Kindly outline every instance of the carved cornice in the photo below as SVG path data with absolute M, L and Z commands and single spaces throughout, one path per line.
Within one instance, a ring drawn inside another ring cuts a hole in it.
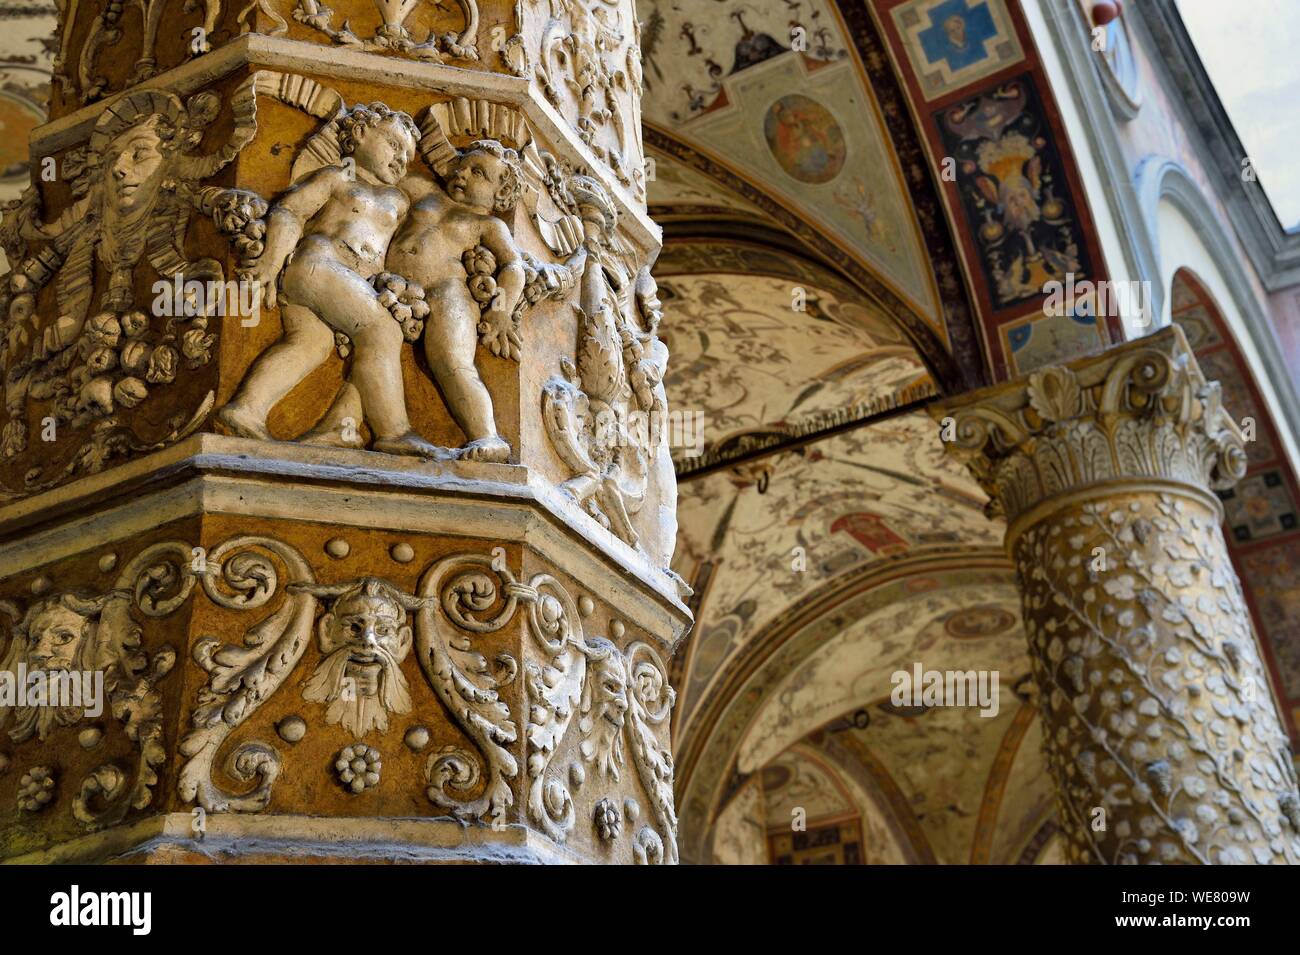
M 1009 540 L 1017 536 L 1014 522 L 1041 504 L 1112 482 L 1174 482 L 1202 492 L 1231 486 L 1245 474 L 1246 462 L 1242 430 L 1222 406 L 1219 383 L 1206 380 L 1180 328 L 1169 327 L 1151 336 L 1063 366 L 1056 366 L 930 409 L 950 452 L 963 459 L 991 498 L 990 509 L 1010 522 Z

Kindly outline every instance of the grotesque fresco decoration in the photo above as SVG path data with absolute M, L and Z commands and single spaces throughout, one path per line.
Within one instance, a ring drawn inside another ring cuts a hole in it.
M 737 3 L 711 6 L 659 3 L 643 8 L 647 120 L 709 156 L 726 157 L 726 165 L 790 207 L 806 209 L 817 226 L 882 273 L 937 329 L 941 325 L 939 300 L 925 262 L 923 244 L 904 194 L 904 177 L 893 154 L 872 91 L 849 49 L 850 45 L 833 5 L 820 0 L 800 0 L 775 7 Z
M 726 79 L 787 53 L 797 52 L 817 63 L 829 63 L 847 57 L 829 6 L 821 0 L 793 0 L 782 9 L 727 2 L 714 9 L 687 7 L 677 3 L 654 0 L 641 7 L 645 87 L 657 111 L 668 108 L 668 117 L 676 123 L 721 106 L 727 100 L 722 88 Z
M 1104 328 L 1096 319 L 1095 298 L 1090 301 L 1076 301 L 1065 306 L 1063 314 L 1042 316 L 1040 310 L 1024 318 L 1007 323 L 998 329 L 1004 338 L 1009 362 L 1017 373 L 1024 374 L 1053 363 L 1094 352 L 1106 343 Z
M 798 606 L 846 573 L 865 570 L 874 559 L 935 551 L 955 546 L 997 548 L 1000 531 L 983 516 L 984 499 L 967 475 L 944 460 L 941 444 L 921 419 L 908 415 L 878 426 L 826 439 L 807 452 L 774 455 L 745 470 L 737 468 L 683 481 L 679 494 L 680 541 L 673 565 L 699 591 L 707 567 L 726 568 L 712 578 L 697 609 L 697 625 L 688 650 L 688 676 L 682 684 L 681 731 L 686 736 L 709 685 L 728 676 L 732 662 L 789 607 Z M 868 501 L 874 520 L 865 525 L 863 515 Z
M 782 269 L 798 279 L 803 311 L 792 309 L 792 281 L 758 276 L 743 277 L 722 271 L 740 264 L 761 271 L 764 265 L 738 254 L 714 255 L 706 249 L 699 254 L 676 251 L 675 256 L 694 255 L 695 275 L 673 275 L 686 264 L 675 258 L 661 268 L 660 296 L 671 316 L 663 333 L 675 358 L 667 377 L 678 411 L 709 407 L 709 427 L 700 447 L 673 449 L 679 464 L 688 468 L 702 454 L 707 461 L 754 438 L 797 433 L 826 421 L 834 410 L 891 406 L 928 388 L 924 367 L 896 327 L 849 290 L 833 291 L 813 285 L 819 278 L 805 269 L 801 274 L 788 263 Z
M 1004 308 L 1042 296 L 1047 281 L 1064 282 L 1071 272 L 1078 281 L 1091 273 L 1060 162 L 1046 133 L 1044 115 L 1031 82 L 1023 78 L 1004 83 L 990 91 L 944 110 L 935 117 L 949 155 L 956 159 L 961 200 L 971 234 L 978 236 L 982 267 L 993 290 L 996 307 Z

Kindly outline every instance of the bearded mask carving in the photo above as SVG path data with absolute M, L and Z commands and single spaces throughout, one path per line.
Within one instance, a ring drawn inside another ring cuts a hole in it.
M 587 645 L 596 652 L 589 657 L 589 667 L 582 694 L 580 728 L 584 735 L 580 748 L 585 760 L 594 762 L 603 776 L 619 780 L 619 768 L 623 762 L 622 734 L 628 706 L 628 678 L 622 654 L 612 642 L 603 638 L 588 638 Z
M 31 605 L 16 624 L 13 639 L 8 651 L 0 662 L 0 670 L 9 672 L 15 684 L 19 681 L 20 664 L 25 673 L 40 671 L 47 673 L 96 670 L 99 657 L 97 631 L 100 615 L 110 595 L 98 597 L 79 593 L 61 593 L 43 599 Z M 34 735 L 43 741 L 55 727 L 74 725 L 85 716 L 85 708 L 79 706 L 17 705 L 11 707 L 0 705 L 0 727 L 12 716 L 14 724 L 8 735 L 16 742 L 23 742 Z M 16 618 L 16 609 L 9 605 L 4 609 Z
M 411 700 L 407 681 L 399 668 L 412 647 L 412 631 L 407 622 L 407 610 L 417 608 L 421 602 L 377 578 L 366 578 L 342 589 L 320 588 L 323 593 L 338 594 L 330 609 L 318 622 L 318 638 L 322 659 L 302 691 L 307 701 L 327 704 L 326 722 L 341 725 L 359 739 L 374 729 L 387 730 L 389 713 L 409 713 Z

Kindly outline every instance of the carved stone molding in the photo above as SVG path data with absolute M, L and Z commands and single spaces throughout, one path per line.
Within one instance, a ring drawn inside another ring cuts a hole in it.
M 1205 381 L 1179 329 L 1173 328 L 1091 358 L 969 396 L 934 413 L 951 439 L 950 450 L 965 458 L 1010 522 L 1007 544 L 1016 565 L 1044 727 L 1044 747 L 1056 785 L 1068 856 L 1076 863 L 1290 863 L 1300 861 L 1300 818 L 1294 769 L 1250 620 L 1221 532 L 1222 509 L 1210 488 L 1229 486 L 1244 470 L 1243 433 L 1220 404 L 1218 384 Z

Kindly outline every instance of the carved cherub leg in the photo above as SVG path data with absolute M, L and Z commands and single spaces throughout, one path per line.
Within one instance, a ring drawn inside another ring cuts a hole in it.
M 475 365 L 479 308 L 461 282 L 459 288 L 441 287 L 423 337 L 426 357 L 450 412 L 468 440 L 461 450 L 460 457 L 471 460 L 506 462 L 510 453 L 510 445 L 497 434 L 490 395 Z
M 217 420 L 237 435 L 268 440 L 271 436 L 265 424 L 270 411 L 300 382 L 327 359 L 334 345 L 334 334 L 311 310 L 300 305 L 284 304 L 280 312 L 284 331 L 281 338 L 257 359 L 233 398 L 217 415 Z
M 401 352 L 404 341 L 402 329 L 385 307 L 379 303 L 375 290 L 367 279 L 331 260 L 300 256 L 289 265 L 284 274 L 284 289 L 286 296 L 309 307 L 331 327 L 348 335 L 352 342 L 353 354 L 349 380 L 360 396 L 364 418 L 374 436 L 372 448 L 378 451 L 432 458 L 440 456 L 441 450 L 413 432 L 406 409 L 401 364 Z

